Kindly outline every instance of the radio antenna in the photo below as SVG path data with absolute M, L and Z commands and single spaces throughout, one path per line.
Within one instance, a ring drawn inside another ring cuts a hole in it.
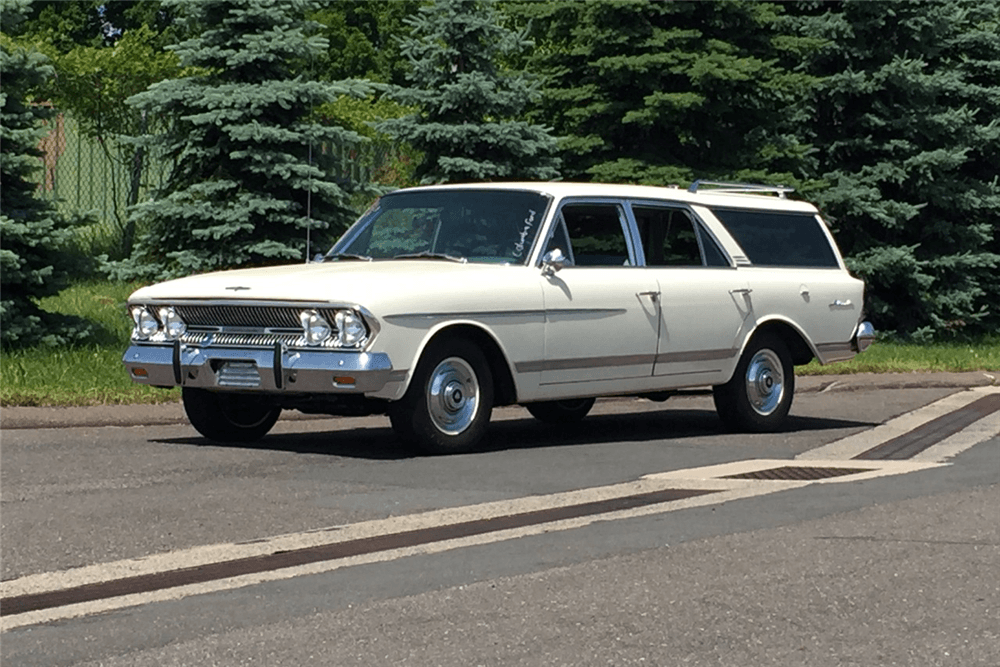
M 308 124 L 309 139 L 308 148 L 308 162 L 310 177 L 306 200 L 307 211 L 306 244 L 305 263 L 311 262 L 311 229 L 312 225 L 311 212 L 311 204 L 312 192 L 315 182 L 315 175 L 313 172 L 313 147 L 314 137 L 313 128 Z M 309 52 L 310 70 L 310 104 L 309 115 L 313 116 L 315 109 L 315 73 L 314 52 L 311 48 Z M 315 116 L 312 121 L 315 122 Z
M 306 241 L 306 251 L 305 262 L 308 263 L 311 257 L 311 198 L 314 181 L 314 176 L 312 172 L 313 161 L 312 157 L 313 149 L 313 141 L 311 133 L 310 136 L 308 150 L 308 162 L 310 169 L 310 183 L 307 192 L 307 218 Z

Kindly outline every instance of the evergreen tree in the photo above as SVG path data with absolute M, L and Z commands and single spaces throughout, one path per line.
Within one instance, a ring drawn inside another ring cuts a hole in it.
M 317 25 L 303 18 L 312 4 L 306 0 L 208 0 L 194 3 L 175 0 L 164 5 L 184 15 L 198 36 L 170 47 L 192 74 L 154 84 L 130 100 L 141 111 L 168 116 L 173 125 L 167 133 L 145 139 L 160 146 L 176 162 L 164 188 L 153 200 L 138 205 L 132 214 L 146 232 L 139 240 L 131 261 L 119 270 L 122 275 L 151 274 L 166 276 L 246 265 L 265 265 L 303 259 L 308 237 L 320 230 L 342 231 L 353 218 L 347 189 L 324 175 L 310 155 L 324 147 L 345 152 L 362 137 L 339 126 L 318 124 L 311 115 L 315 107 L 343 95 L 364 96 L 370 92 L 370 85 L 354 81 L 326 83 L 304 78 L 310 58 L 325 51 L 327 41 L 310 33 Z
M 406 63 L 400 52 L 399 36 L 406 28 L 404 21 L 415 13 L 420 5 L 419 0 L 353 0 L 349 2 L 338 0 L 322 0 L 317 11 L 308 16 L 322 25 L 320 34 L 328 39 L 328 50 L 314 61 L 320 79 L 331 80 L 361 77 L 376 82 L 401 84 L 405 83 Z
M 45 312 L 37 304 L 39 298 L 56 294 L 64 288 L 72 277 L 80 275 L 84 267 L 83 260 L 74 254 L 72 244 L 74 226 L 87 221 L 61 215 L 51 202 L 36 197 L 37 183 L 31 176 L 41 168 L 38 144 L 44 133 L 41 121 L 52 114 L 48 107 L 31 102 L 30 92 L 43 84 L 54 72 L 42 54 L 14 46 L 5 34 L 0 39 L 0 74 L 4 83 L 0 95 L 0 247 L 0 342 L 5 346 L 25 346 L 40 343 L 54 345 L 81 339 L 88 334 L 88 328 L 82 320 Z M 8 0 L 0 10 L 0 19 L 5 29 L 14 26 L 22 16 L 23 6 Z
M 420 0 L 354 0 L 350 2 L 323 0 L 319 10 L 307 16 L 323 26 L 320 34 L 328 39 L 329 49 L 310 64 L 319 79 L 327 81 L 349 78 L 363 78 L 378 84 L 403 84 L 408 70 L 406 59 L 400 54 L 400 36 L 406 28 L 405 20 L 415 14 L 420 6 Z M 316 111 L 324 120 L 353 130 L 369 139 L 347 164 L 337 155 L 323 166 L 330 171 L 343 174 L 356 181 L 371 181 L 381 188 L 393 189 L 415 185 L 413 170 L 420 157 L 413 148 L 376 130 L 375 126 L 381 121 L 406 115 L 414 111 L 377 93 L 365 99 L 344 96 L 332 103 L 320 106 Z
M 384 121 L 377 128 L 408 143 L 423 154 L 423 162 L 417 167 L 417 177 L 424 183 L 529 179 L 546 180 L 558 177 L 558 160 L 554 155 L 557 143 L 547 128 L 522 119 L 529 101 L 538 97 L 538 82 L 524 73 L 504 68 L 505 61 L 532 45 L 524 33 L 503 26 L 493 0 L 433 0 L 407 21 L 413 33 L 403 40 L 401 50 L 413 69 L 408 75 L 409 87 L 391 89 L 386 95 L 395 102 L 418 109 L 416 113 Z
M 704 177 L 800 185 L 811 164 L 809 147 L 800 140 L 799 128 L 809 117 L 810 92 L 815 78 L 798 70 L 802 59 L 822 44 L 822 39 L 799 36 L 784 22 L 782 5 L 759 2 L 661 2 L 654 0 L 579 0 L 555 3 L 514 2 L 510 9 L 523 22 L 530 21 L 538 48 L 530 64 L 547 82 L 537 116 L 554 126 L 564 150 L 565 176 L 572 179 L 658 184 L 681 183 Z
M 812 127 L 824 178 L 833 186 L 818 197 L 852 268 L 867 281 L 869 318 L 882 330 L 924 338 L 932 335 L 971 334 L 1000 330 L 1000 286 L 997 229 L 1000 224 L 1000 121 L 1000 1 L 929 0 L 921 2 L 864 2 L 822 3 L 803 25 L 830 42 L 814 66 L 822 78 L 821 99 Z

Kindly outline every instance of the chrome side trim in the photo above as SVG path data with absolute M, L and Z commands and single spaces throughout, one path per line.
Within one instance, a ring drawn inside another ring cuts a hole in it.
M 834 354 L 849 353 L 854 351 L 851 342 L 846 342 L 844 343 L 838 342 L 826 343 L 816 344 L 817 351 L 823 353 L 824 355 L 829 354 Z
M 735 357 L 740 352 L 735 349 L 718 349 L 716 350 L 705 350 L 690 352 L 662 353 L 656 356 L 656 363 L 680 363 L 723 360 Z
M 719 373 L 723 370 L 719 368 L 710 368 L 706 369 L 701 369 L 690 371 L 663 373 L 657 373 L 656 377 L 660 378 L 667 377 L 695 376 L 702 375 L 707 375 Z
M 515 370 L 520 373 L 540 372 L 562 370 L 581 370 L 610 367 L 642 365 L 657 363 L 677 363 L 722 360 L 733 358 L 738 354 L 738 350 L 732 349 L 723 349 L 676 353 L 667 353 L 656 355 L 627 355 L 570 359 L 560 359 L 525 361 L 515 363 Z M 698 373 L 713 372 L 710 369 L 694 371 Z
M 600 319 L 613 316 L 626 314 L 628 310 L 623 308 L 603 308 L 575 309 L 567 308 L 565 309 L 549 309 L 545 311 L 547 317 L 551 320 L 553 316 L 564 317 L 568 317 L 582 316 L 586 319 Z
M 401 313 L 384 316 L 384 320 L 399 324 L 410 322 L 416 322 L 422 324 L 437 320 L 456 319 L 486 320 L 493 319 L 522 318 L 535 318 L 542 322 L 546 311 L 539 309 L 530 310 L 494 311 L 437 312 L 409 313 Z
M 824 343 L 815 345 L 815 351 L 820 363 L 825 364 L 841 361 L 845 361 L 852 358 L 857 354 L 851 342 L 835 342 L 833 343 Z
M 520 373 L 539 372 L 561 370 L 580 370 L 610 367 L 642 365 L 652 365 L 656 355 L 622 355 L 611 357 L 596 357 L 573 359 L 560 359 L 519 362 L 515 364 L 515 370 Z
M 413 313 L 400 313 L 384 316 L 384 320 L 398 324 L 414 323 L 425 324 L 435 321 L 464 319 L 481 321 L 488 320 L 518 318 L 531 318 L 539 322 L 556 317 L 570 317 L 581 316 L 585 318 L 599 319 L 607 317 L 625 314 L 627 310 L 623 308 L 581 308 L 575 309 L 567 308 L 565 309 L 541 309 L 498 311 L 421 312 Z

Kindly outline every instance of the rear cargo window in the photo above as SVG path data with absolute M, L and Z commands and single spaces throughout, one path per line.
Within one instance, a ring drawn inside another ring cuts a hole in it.
M 840 268 L 836 256 L 818 219 L 813 214 L 715 208 L 711 209 L 742 248 L 753 265 L 770 266 Z

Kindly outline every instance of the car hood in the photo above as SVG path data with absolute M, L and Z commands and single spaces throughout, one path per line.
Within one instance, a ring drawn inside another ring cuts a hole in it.
M 383 300 L 390 294 L 418 294 L 430 291 L 459 291 L 463 286 L 502 285 L 500 276 L 525 271 L 525 267 L 488 264 L 464 264 L 446 261 L 413 259 L 388 261 L 340 261 L 225 271 L 192 276 L 160 283 L 145 287 L 132 294 L 130 302 L 185 300 L 234 300 L 300 302 L 323 302 L 364 305 Z

